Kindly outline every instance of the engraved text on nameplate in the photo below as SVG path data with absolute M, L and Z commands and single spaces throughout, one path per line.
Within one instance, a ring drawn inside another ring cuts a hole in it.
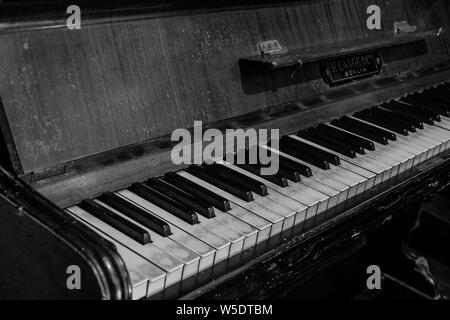
M 321 63 L 321 71 L 324 81 L 328 84 L 332 86 L 360 79 L 379 74 L 381 70 L 382 60 L 378 54 L 374 52 L 366 52 L 362 53 L 354 54 L 343 56 L 330 58 L 325 60 Z

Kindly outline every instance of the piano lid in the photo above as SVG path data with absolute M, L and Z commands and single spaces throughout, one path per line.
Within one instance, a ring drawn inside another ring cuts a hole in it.
M 69 30 L 65 25 L 67 14 L 53 21 L 34 20 L 0 24 L 0 94 L 2 101 L 0 116 L 2 129 L 17 173 L 27 173 L 56 166 L 88 156 L 153 139 L 170 133 L 177 128 L 192 127 L 194 120 L 201 120 L 206 124 L 263 109 L 327 91 L 330 86 L 322 79 L 317 63 L 300 69 L 296 65 L 279 70 L 274 74 L 248 72 L 239 61 L 260 54 L 258 42 L 275 39 L 288 51 L 320 61 L 328 54 L 332 56 L 362 50 L 381 50 L 383 65 L 377 77 L 381 78 L 413 70 L 448 58 L 449 42 L 445 30 L 448 26 L 449 4 L 442 0 L 386 1 L 330 0 L 326 1 L 304 1 L 236 7 L 228 7 L 173 11 L 169 14 L 147 10 L 124 15 L 108 13 L 101 17 L 90 15 L 82 17 L 81 30 Z M 367 6 L 376 3 L 382 8 L 382 30 L 367 30 Z M 405 46 L 425 38 L 420 50 L 410 50 Z M 393 26 L 411 26 L 413 30 L 397 33 Z

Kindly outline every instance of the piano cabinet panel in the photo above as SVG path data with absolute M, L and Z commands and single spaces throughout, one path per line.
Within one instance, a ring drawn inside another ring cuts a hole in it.
M 0 299 L 130 299 L 131 289 L 128 278 L 128 274 L 119 256 L 111 244 L 100 238 L 93 232 L 69 217 L 66 213 L 56 209 L 53 205 L 19 181 L 9 175 L 0 167 L 0 246 L 1 250 L 0 269 Z M 68 283 L 73 285 L 77 282 L 73 277 L 78 271 L 79 267 L 80 290 L 69 287 Z M 70 268 L 75 265 L 75 269 Z
M 306 52 L 311 48 L 327 50 L 332 47 L 344 50 L 357 48 L 363 44 L 393 39 L 393 21 L 405 20 L 423 30 L 434 30 L 448 20 L 448 2 L 436 0 L 392 1 L 345 0 L 341 1 L 301 1 L 283 5 L 277 4 L 238 8 L 227 8 L 154 14 L 145 13 L 129 16 L 107 17 L 96 19 L 84 18 L 81 30 L 68 30 L 65 26 L 65 18 L 51 23 L 3 24 L 0 36 L 0 91 L 5 111 L 5 115 L 23 172 L 29 172 L 161 136 L 181 127 L 192 127 L 194 119 L 210 123 L 324 92 L 329 88 L 319 79 L 312 79 L 298 84 L 247 95 L 242 85 L 238 59 L 257 53 L 257 43 L 262 40 L 275 39 L 289 49 L 299 49 Z M 439 39 L 433 42 L 434 50 L 425 56 L 410 60 L 403 68 L 412 69 L 448 53 L 448 42 Z M 365 27 L 368 4 L 380 4 L 383 14 L 383 29 L 370 31 Z M 394 65 L 383 70 L 382 77 L 400 72 Z
M 2 223 L 0 225 L 0 245 L 2 249 L 2 258 L 0 264 L 1 279 L 0 294 L 1 299 L 100 299 L 102 296 L 100 288 L 88 265 L 59 239 L 55 238 L 47 228 L 40 224 L 25 213 L 21 213 L 2 198 L 0 198 L 0 214 Z M 81 271 L 81 290 L 69 290 L 65 284 L 70 274 L 65 273 L 71 264 L 79 266 Z

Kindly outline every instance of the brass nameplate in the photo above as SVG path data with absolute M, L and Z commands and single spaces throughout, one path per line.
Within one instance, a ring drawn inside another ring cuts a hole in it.
M 357 80 L 379 74 L 382 66 L 382 59 L 376 52 L 373 51 L 367 52 L 337 57 L 329 58 L 321 62 L 321 72 L 324 81 L 331 86 L 334 86 L 348 82 Z

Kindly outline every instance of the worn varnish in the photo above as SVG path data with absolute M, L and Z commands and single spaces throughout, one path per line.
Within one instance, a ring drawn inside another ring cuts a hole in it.
M 287 48 L 307 51 L 311 47 L 328 49 L 332 47 L 347 49 L 346 43 L 357 40 L 364 44 L 393 38 L 393 22 L 405 20 L 423 30 L 448 28 L 449 7 L 446 1 L 420 0 L 388 1 L 347 0 L 343 1 L 304 1 L 285 5 L 200 11 L 165 16 L 146 14 L 126 19 L 111 19 L 98 23 L 86 20 L 81 30 L 73 31 L 64 28 L 5 30 L 0 35 L 0 92 L 6 116 L 3 130 L 10 130 L 23 172 L 30 172 L 168 134 L 177 127 L 192 127 L 194 119 L 208 123 L 291 101 L 327 90 L 328 86 L 318 79 L 252 94 L 244 93 L 238 61 L 242 57 L 256 54 L 256 45 L 260 40 L 276 39 Z M 444 34 L 428 42 L 430 53 L 423 57 L 405 61 L 382 71 L 382 76 L 416 68 L 448 55 L 448 40 Z M 368 31 L 366 27 L 366 7 L 376 3 L 382 7 L 383 30 Z

